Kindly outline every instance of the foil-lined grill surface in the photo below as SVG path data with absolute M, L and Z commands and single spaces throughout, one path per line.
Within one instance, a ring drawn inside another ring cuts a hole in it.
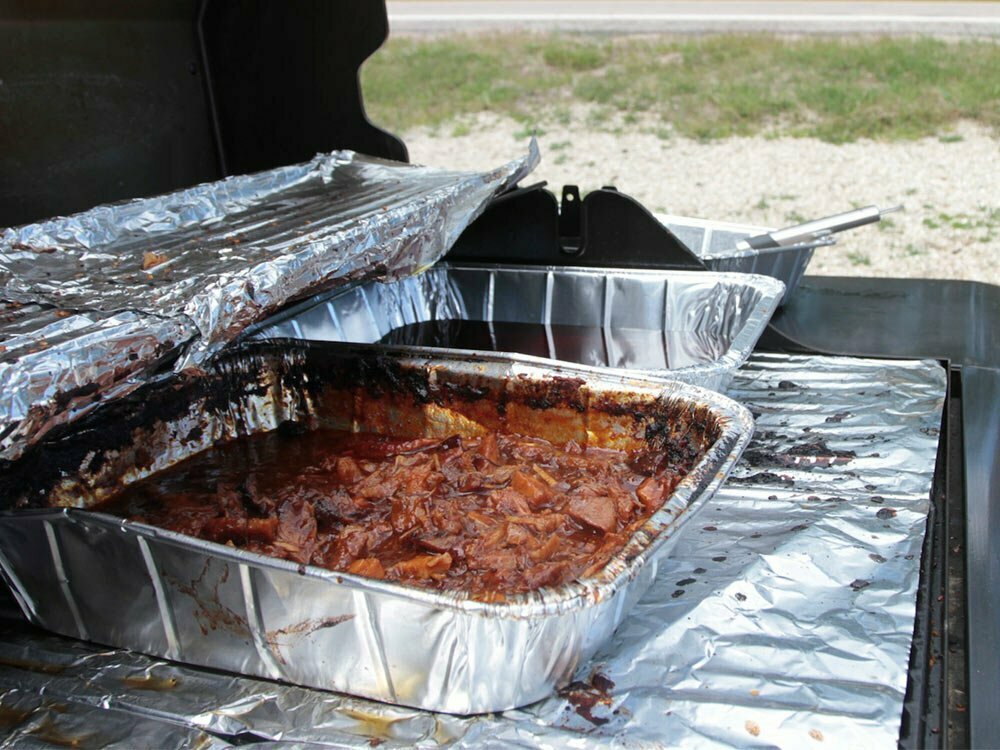
M 936 363 L 757 354 L 738 374 L 730 392 L 753 409 L 759 429 L 727 485 L 717 493 L 660 568 L 656 581 L 608 643 L 577 674 L 577 680 L 555 696 L 521 710 L 476 717 L 447 716 L 178 665 L 44 635 L 8 616 L 0 649 L 3 680 L 16 680 L 20 690 L 78 706 L 102 706 L 163 724 L 165 735 L 197 728 L 222 739 L 238 737 L 286 746 L 379 747 L 594 747 L 615 744 L 670 746 L 897 747 L 913 627 L 920 560 L 946 385 L 944 370 Z M 105 731 L 95 712 L 94 736 Z M 0 695 L 4 708 L 17 694 Z
M 518 359 L 546 364 L 567 359 L 551 326 L 587 326 L 586 333 L 578 335 L 570 348 L 587 350 L 592 362 L 575 367 L 585 377 L 612 374 L 676 380 L 724 392 L 739 366 L 747 359 L 774 312 L 784 290 L 781 282 L 767 276 L 698 272 L 440 263 L 426 273 L 392 282 L 367 282 L 322 294 L 265 321 L 246 333 L 258 338 L 283 337 L 311 340 L 374 343 L 403 326 L 446 320 L 482 321 L 488 324 L 537 323 L 546 327 L 549 358 L 519 355 Z M 632 363 L 638 358 L 656 369 L 641 369 Z M 410 348 L 415 351 L 432 352 L 434 348 Z M 588 338 L 581 347 L 580 336 Z
M 3 231 L 0 247 L 0 459 L 13 459 L 52 426 L 70 422 L 97 400 L 126 393 L 167 358 L 178 358 L 175 369 L 197 369 L 247 327 L 290 301 L 348 281 L 374 277 L 396 278 L 419 272 L 435 262 L 495 195 L 519 181 L 539 160 L 534 141 L 526 156 L 487 173 L 459 172 L 395 163 L 346 151 L 318 155 L 310 162 L 205 184 L 161 196 L 102 206 L 77 214 Z
M 0 677 L 0 715 L 6 735 L 0 745 L 5 748 L 72 747 L 94 747 L 133 750 L 137 748 L 156 748 L 160 750 L 185 750 L 192 748 L 215 750 L 232 747 L 230 742 L 193 727 L 169 724 L 158 717 L 137 716 L 134 712 L 117 710 L 106 704 L 80 702 L 44 694 L 36 686 Z M 13 651 L 25 651 L 15 644 Z M 142 675 L 134 679 L 141 685 Z M 29 648 L 27 657 L 34 656 Z

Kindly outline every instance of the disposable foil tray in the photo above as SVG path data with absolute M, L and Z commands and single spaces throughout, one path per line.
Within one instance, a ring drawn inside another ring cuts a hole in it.
M 536 701 L 566 682 L 612 633 L 655 577 L 658 565 L 737 461 L 753 430 L 749 411 L 723 396 L 693 386 L 610 378 L 585 381 L 507 358 L 418 357 L 340 345 L 290 343 L 248 345 L 222 358 L 208 375 L 198 378 L 166 377 L 93 412 L 71 433 L 50 436 L 0 477 L 0 494 L 21 506 L 0 516 L 0 566 L 26 616 L 36 624 L 61 634 L 199 665 L 361 695 L 396 704 L 464 714 L 506 709 Z M 434 592 L 278 560 L 86 510 L 126 485 L 236 435 L 271 430 L 289 421 L 320 427 L 434 436 L 502 428 L 529 435 L 630 449 L 642 446 L 667 450 L 679 433 L 703 451 L 697 463 L 664 504 L 600 573 L 588 579 L 488 603 L 459 592 Z M 77 507 L 30 509 L 39 504 Z
M 657 215 L 658 219 L 669 229 L 710 269 L 715 271 L 765 275 L 781 280 L 785 286 L 785 291 L 778 305 L 786 304 L 801 281 L 816 248 L 827 243 L 825 239 L 794 248 L 741 249 L 736 246 L 740 240 L 772 230 L 771 228 L 668 215 Z
M 745 362 L 770 319 L 782 293 L 782 284 L 765 276 L 700 272 L 600 269 L 442 263 L 421 275 L 385 283 L 363 283 L 318 296 L 262 323 L 247 334 L 262 338 L 281 337 L 374 344 L 405 325 L 447 320 L 483 321 L 489 324 L 542 323 L 548 340 L 541 343 L 544 356 L 518 356 L 519 360 L 549 365 L 555 360 L 569 360 L 553 328 L 571 327 L 584 332 L 573 339 L 574 354 L 585 352 L 586 362 L 571 366 L 584 376 L 611 374 L 673 379 L 720 391 L 727 387 L 737 369 Z M 414 346 L 411 350 L 428 354 L 435 350 Z M 641 360 L 647 367 L 636 370 L 635 361 Z

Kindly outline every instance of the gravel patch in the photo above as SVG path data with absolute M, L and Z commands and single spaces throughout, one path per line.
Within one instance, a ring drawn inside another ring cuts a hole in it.
M 842 233 L 838 245 L 817 251 L 809 267 L 809 274 L 830 275 L 964 279 L 1000 284 L 1000 139 L 975 124 L 963 124 L 947 138 L 888 143 L 865 141 L 836 145 L 810 139 L 753 137 L 701 142 L 675 137 L 662 138 L 640 123 L 588 129 L 585 115 L 566 125 L 547 125 L 538 138 L 543 161 L 526 182 L 546 180 L 555 191 L 568 182 L 586 190 L 612 184 L 656 212 L 779 227 L 865 205 L 904 205 L 904 210 L 875 225 Z M 511 157 L 528 142 L 522 125 L 507 119 L 483 114 L 477 118 L 434 130 L 420 129 L 403 134 L 412 161 L 460 169 L 486 169 Z

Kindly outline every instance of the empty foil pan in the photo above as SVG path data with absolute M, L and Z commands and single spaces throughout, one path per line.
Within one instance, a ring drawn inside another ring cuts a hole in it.
M 741 249 L 736 246 L 739 241 L 769 231 L 769 228 L 670 215 L 657 215 L 658 219 L 680 239 L 710 270 L 722 272 L 734 272 L 770 276 L 783 282 L 786 288 L 778 305 L 786 304 L 801 281 L 816 248 L 828 244 L 828 239 L 823 239 L 797 246 L 760 250 L 752 248 Z
M 248 336 L 405 345 L 424 354 L 444 350 L 517 352 L 523 360 L 546 366 L 558 360 L 587 376 L 605 373 L 677 380 L 723 391 L 751 352 L 775 310 L 783 290 L 782 283 L 766 276 L 704 272 L 570 268 L 440 263 L 421 275 L 386 283 L 363 283 L 314 297 L 248 330 Z M 437 324 L 456 321 L 481 322 L 467 346 L 456 346 L 452 329 Z M 432 349 L 420 343 L 434 339 Z
M 753 424 L 748 410 L 725 397 L 687 384 L 604 377 L 584 381 L 560 371 L 499 357 L 420 356 L 373 352 L 370 347 L 290 342 L 249 344 L 225 355 L 206 375 L 197 378 L 165 377 L 87 415 L 74 430 L 55 431 L 0 476 L 0 494 L 16 506 L 0 514 L 0 567 L 30 622 L 61 634 L 198 665 L 360 695 L 392 703 L 461 714 L 502 710 L 540 700 L 566 681 L 614 631 L 646 588 L 683 529 L 727 476 L 749 440 Z M 290 420 L 307 425 L 434 436 L 466 432 L 479 425 L 546 437 L 628 447 L 651 444 L 668 451 L 672 436 L 682 435 L 701 447 L 698 461 L 664 504 L 597 575 L 579 581 L 487 603 L 460 592 L 436 592 L 278 560 L 86 510 L 119 488 L 236 435 L 271 430 Z

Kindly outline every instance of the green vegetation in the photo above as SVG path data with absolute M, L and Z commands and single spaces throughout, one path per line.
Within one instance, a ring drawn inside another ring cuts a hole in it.
M 574 106 L 587 105 L 587 126 L 610 128 L 637 123 L 666 138 L 674 134 L 702 139 L 754 134 L 812 136 L 836 143 L 865 138 L 889 140 L 936 136 L 949 143 L 961 138 L 950 132 L 959 120 L 974 120 L 1000 132 L 1000 45 L 992 41 L 951 42 L 927 38 L 816 38 L 790 39 L 761 35 L 725 35 L 690 37 L 609 37 L 521 34 L 392 38 L 362 69 L 362 84 L 371 118 L 394 131 L 422 125 L 435 126 L 485 111 L 514 117 L 528 132 L 549 121 L 567 125 Z
M 953 229 L 964 230 L 985 229 L 990 231 L 1000 228 L 1000 208 L 991 208 L 982 204 L 977 208 L 981 215 L 977 216 L 966 212 L 951 214 L 943 212 L 938 212 L 935 217 L 927 217 L 923 218 L 923 225 L 933 229 L 948 226 Z M 934 208 L 926 204 L 924 208 Z

